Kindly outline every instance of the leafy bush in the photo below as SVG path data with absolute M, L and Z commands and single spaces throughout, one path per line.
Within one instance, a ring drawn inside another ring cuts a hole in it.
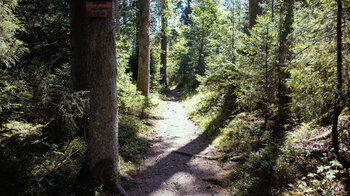
M 34 98 L 32 104 L 32 106 L 37 112 L 31 115 L 36 119 L 41 118 L 44 124 L 45 122 L 50 121 L 43 131 L 54 141 L 63 141 L 74 136 L 78 130 L 86 129 L 87 117 L 89 113 L 89 105 L 88 92 L 73 92 L 69 87 L 71 86 L 70 79 L 70 68 L 67 64 L 61 67 L 63 68 L 56 68 L 54 73 L 49 73 L 44 69 L 31 81 L 34 88 Z
M 261 147 L 261 144 L 266 142 L 269 135 L 269 131 L 262 130 L 263 121 L 258 119 L 251 115 L 245 113 L 241 113 L 234 118 L 230 123 L 221 130 L 221 134 L 214 140 L 214 144 L 226 151 L 232 151 L 236 153 L 248 153 L 253 150 L 255 150 L 259 147 Z
M 23 42 L 15 37 L 16 34 L 24 30 L 20 23 L 20 22 L 13 12 L 18 3 L 18 0 L 2 0 L 0 3 L 0 38 L 1 42 L 0 47 L 0 65 L 2 70 L 3 66 L 8 67 L 12 66 L 27 49 L 23 46 Z
M 9 120 L 18 118 L 19 115 L 23 114 L 23 112 L 29 111 L 28 108 L 29 107 L 28 103 L 33 96 L 29 93 L 28 87 L 25 81 L 21 80 L 14 80 L 9 76 L 7 72 L 0 69 L 0 126 L 5 123 Z
M 145 134 L 148 134 L 150 130 L 149 127 L 144 124 L 145 123 L 136 119 L 124 116 L 121 116 L 119 122 L 119 144 L 120 148 L 119 150 L 120 154 L 124 159 L 134 161 L 138 161 L 141 157 L 147 150 L 148 148 L 148 139 L 146 139 Z M 143 138 L 141 135 L 144 134 Z
M 344 174 L 346 171 L 341 164 L 336 160 L 332 160 L 325 164 L 317 167 L 316 173 L 310 173 L 306 176 L 303 177 L 294 184 L 290 184 L 291 190 L 285 195 L 293 195 L 297 194 L 304 195 L 320 195 L 324 196 L 337 195 L 345 195 L 345 193 L 339 190 L 339 186 L 343 186 L 338 179 L 339 179 L 339 175 Z M 325 163 L 328 158 L 324 158 Z

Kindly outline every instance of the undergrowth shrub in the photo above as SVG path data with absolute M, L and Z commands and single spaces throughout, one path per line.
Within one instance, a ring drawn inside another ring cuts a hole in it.
M 70 68 L 67 64 L 61 67 L 63 68 L 56 68 L 54 73 L 47 73 L 45 70 L 34 79 L 35 89 L 35 94 L 34 104 L 37 103 L 33 107 L 42 111 L 37 118 L 41 118 L 43 123 L 50 121 L 44 130 L 44 133 L 48 135 L 50 140 L 58 142 L 73 138 L 79 130 L 81 130 L 80 135 L 82 135 L 87 126 L 86 122 L 89 112 L 89 103 L 88 92 L 86 91 L 73 92 L 69 87 L 71 86 L 70 73 Z
M 0 169 L 2 174 L 0 178 L 0 192 L 9 195 L 69 195 L 72 190 L 76 174 L 79 170 L 79 168 L 82 163 L 86 147 L 82 138 L 76 138 L 58 145 L 58 144 L 42 141 L 42 132 L 43 125 L 39 125 L 13 121 L 8 123 L 1 128 L 0 149 Z
M 326 156 L 323 160 L 324 164 L 317 167 L 317 172 L 312 172 L 304 176 L 295 183 L 289 185 L 293 189 L 284 194 L 287 195 L 320 195 L 324 196 L 335 195 L 346 195 L 346 193 L 339 188 L 343 186 L 339 180 L 340 176 L 345 175 L 346 171 L 341 164 L 341 163 L 336 160 L 328 161 Z
M 0 126 L 5 123 L 12 119 L 16 119 L 22 114 L 28 111 L 28 103 L 32 96 L 28 91 L 28 87 L 25 81 L 21 80 L 15 80 L 10 77 L 8 72 L 0 69 Z
M 255 150 L 260 147 L 262 142 L 263 143 L 267 141 L 269 135 L 269 131 L 264 131 L 262 128 L 263 121 L 251 115 L 245 113 L 241 113 L 234 118 L 231 122 L 220 131 L 222 133 L 214 140 L 214 144 L 228 152 L 231 151 L 243 153 L 248 153 L 253 150 Z
M 204 88 L 202 92 L 201 90 L 198 94 L 188 97 L 185 103 L 186 108 L 189 110 L 189 114 L 191 118 L 211 139 L 215 139 L 218 134 L 220 134 L 221 128 L 225 127 L 232 119 L 237 111 L 235 108 L 235 99 L 233 94 L 228 93 L 226 89 L 222 90 L 214 91 L 204 90 Z
M 120 148 L 119 150 L 120 154 L 125 160 L 138 161 L 147 150 L 148 148 L 148 140 L 145 136 L 150 133 L 150 128 L 141 121 L 137 119 L 132 118 L 125 116 L 121 116 L 119 122 L 119 144 Z M 142 136 L 143 133 L 143 138 Z

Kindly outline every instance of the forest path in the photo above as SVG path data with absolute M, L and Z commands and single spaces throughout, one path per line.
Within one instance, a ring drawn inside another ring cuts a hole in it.
M 140 167 L 140 174 L 135 177 L 135 185 L 127 191 L 130 196 L 222 196 L 231 195 L 225 187 L 228 184 L 224 181 L 227 172 L 218 161 L 210 159 L 219 154 L 214 148 L 210 147 L 205 137 L 189 118 L 183 105 L 178 99 L 180 91 L 175 90 L 164 100 L 166 108 L 163 114 L 156 122 L 153 139 L 151 146 L 144 159 Z

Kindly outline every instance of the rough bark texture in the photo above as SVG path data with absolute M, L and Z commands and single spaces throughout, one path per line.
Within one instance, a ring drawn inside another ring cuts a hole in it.
M 148 97 L 149 95 L 150 70 L 150 15 L 150 0 L 140 0 L 140 17 L 139 24 L 140 22 L 139 35 L 139 46 L 138 65 L 138 69 L 137 86 L 144 96 Z
M 73 45 L 72 68 L 73 72 L 77 71 L 73 77 L 77 76 L 75 81 L 80 85 L 80 77 L 78 72 L 83 72 L 85 77 L 83 82 L 90 91 L 90 117 L 89 130 L 87 136 L 87 144 L 88 146 L 85 166 L 82 172 L 81 177 L 85 185 L 98 185 L 103 184 L 106 189 L 114 192 L 118 192 L 117 176 L 118 172 L 117 168 L 118 164 L 118 125 L 116 79 L 116 58 L 115 35 L 115 24 L 114 17 L 108 18 L 87 18 L 85 14 L 85 0 L 75 0 L 71 1 L 72 13 L 72 28 L 73 32 L 72 41 Z M 113 16 L 116 16 L 114 11 Z
M 256 23 L 256 19 L 257 15 L 260 15 L 262 11 L 260 7 L 259 6 L 260 2 L 261 4 L 261 0 L 249 0 L 249 28 L 251 29 Z
M 342 0 L 337 0 L 337 4 L 338 8 L 337 13 L 337 88 L 335 98 L 334 112 L 332 122 L 333 120 L 332 127 L 332 146 L 335 150 L 335 154 L 338 156 L 340 155 L 339 151 L 338 130 L 338 118 L 340 114 L 342 109 L 341 107 L 342 87 L 342 35 L 342 30 L 341 25 L 342 25 L 341 21 L 342 11 Z

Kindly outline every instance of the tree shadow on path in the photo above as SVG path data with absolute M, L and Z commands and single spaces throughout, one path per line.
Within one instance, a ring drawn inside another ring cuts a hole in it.
M 211 160 L 206 157 L 214 157 L 218 154 L 213 150 L 208 150 L 209 142 L 205 133 L 199 134 L 198 133 L 193 135 L 193 139 L 187 138 L 188 142 L 184 145 L 177 148 L 171 147 L 176 137 L 163 137 L 154 141 L 153 145 L 160 145 L 160 148 L 151 148 L 149 152 L 147 152 L 145 159 L 154 159 L 149 165 L 146 164 L 140 174 L 136 177 L 134 186 L 129 189 L 128 192 L 130 196 L 165 195 L 230 195 L 225 189 L 222 181 L 215 179 L 222 170 L 219 164 L 216 160 Z M 178 102 L 181 94 L 181 90 L 173 90 L 165 100 L 165 101 Z

